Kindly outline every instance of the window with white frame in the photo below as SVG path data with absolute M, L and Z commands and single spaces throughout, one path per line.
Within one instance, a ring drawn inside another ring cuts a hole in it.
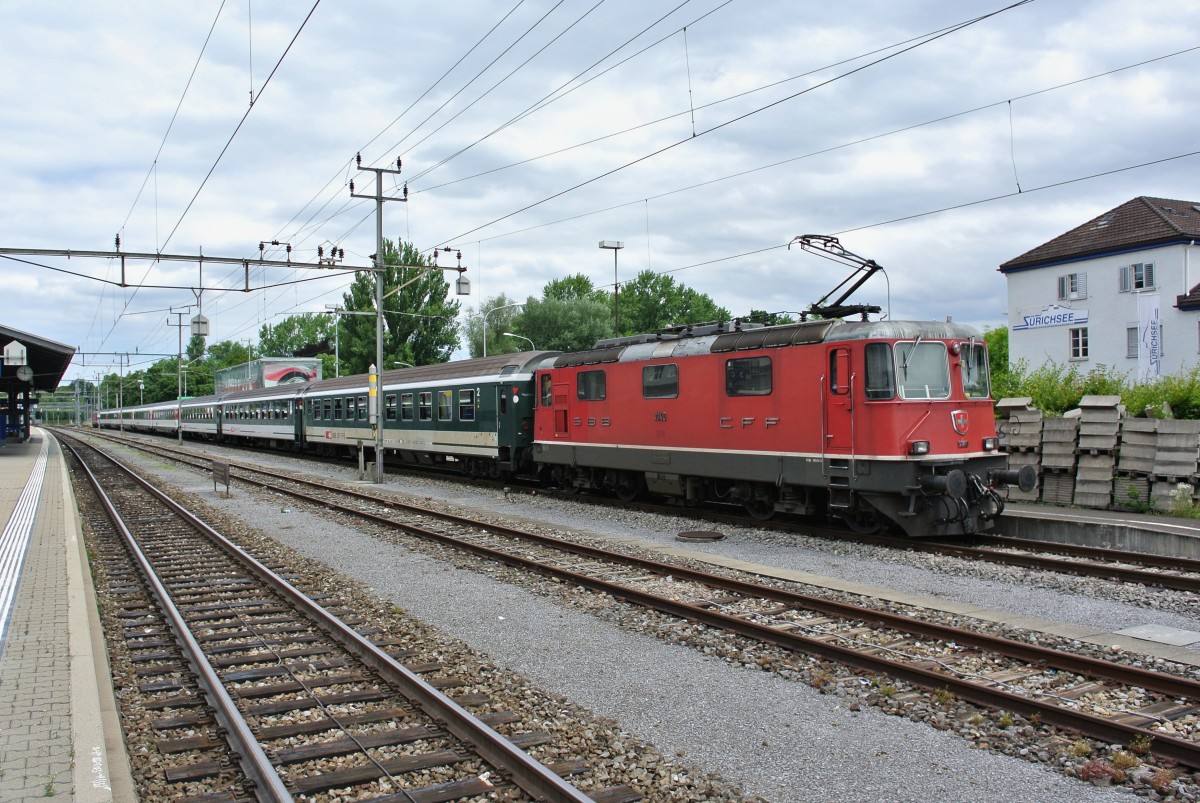
M 1078 327 L 1069 329 L 1070 345 L 1070 359 L 1075 360 L 1084 360 L 1088 358 L 1088 327 Z
M 1072 273 L 1057 277 L 1057 285 L 1058 289 L 1057 296 L 1058 300 L 1075 300 L 1087 298 L 1087 280 L 1086 273 Z
M 1139 335 L 1137 325 L 1126 326 L 1126 358 L 1138 358 Z
M 1137 263 L 1119 267 L 1119 292 L 1131 292 L 1156 288 L 1154 267 L 1153 263 Z

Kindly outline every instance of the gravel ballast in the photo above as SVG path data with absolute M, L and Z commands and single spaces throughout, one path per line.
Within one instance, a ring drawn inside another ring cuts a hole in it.
M 1093 801 L 1129 799 L 1127 790 L 1098 788 L 1066 777 L 1041 765 L 978 749 L 956 735 L 856 704 L 851 696 L 821 693 L 809 686 L 613 625 L 554 599 L 386 542 L 302 510 L 287 500 L 236 489 L 232 499 L 217 498 L 207 477 L 165 467 L 161 462 L 130 455 L 130 462 L 140 463 L 213 505 L 246 520 L 283 543 L 371 587 L 379 597 L 472 646 L 546 690 L 587 707 L 663 751 L 741 785 L 746 792 L 773 800 L 1028 800 Z M 978 566 L 966 577 L 936 563 L 948 559 L 849 545 L 798 545 L 795 536 L 727 528 L 727 540 L 688 548 L 857 581 L 1091 626 L 1102 621 L 1110 631 L 1143 623 L 1195 628 L 1195 619 L 1172 610 L 1189 602 L 1161 592 L 1152 596 L 1167 604 L 1152 608 L 1123 599 L 1106 584 L 1074 578 L 1043 580 L 1045 587 L 1018 586 L 1020 570 Z M 704 524 L 590 508 L 534 497 L 475 491 L 439 481 L 389 478 L 388 489 L 571 527 L 629 537 L 668 547 L 679 530 L 712 528 Z M 321 472 L 342 480 L 353 480 L 353 472 L 335 466 Z M 262 462 L 297 465 L 287 458 L 254 457 Z

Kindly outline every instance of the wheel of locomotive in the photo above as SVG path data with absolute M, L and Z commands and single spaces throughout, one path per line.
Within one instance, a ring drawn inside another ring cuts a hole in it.
M 643 474 L 632 472 L 619 472 L 613 486 L 614 493 L 619 500 L 626 503 L 631 502 L 640 496 L 644 488 Z
M 757 520 L 763 521 L 771 519 L 775 512 L 775 493 L 773 488 L 758 485 L 750 489 L 749 497 L 743 503 L 745 508 L 751 517 Z
M 885 523 L 875 510 L 868 508 L 856 508 L 852 510 L 842 514 L 842 519 L 852 532 L 862 535 L 871 535 L 877 533 L 883 529 Z

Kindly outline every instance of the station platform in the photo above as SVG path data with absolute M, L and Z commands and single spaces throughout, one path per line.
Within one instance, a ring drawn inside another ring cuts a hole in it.
M 59 445 L 46 431 L 35 427 L 25 442 L 7 442 L 0 450 L 0 653 L 0 801 L 71 800 L 90 802 L 135 800 L 115 705 L 101 628 L 96 609 L 76 505 Z
M 993 532 L 999 535 L 1056 543 L 1070 543 L 1117 549 L 1156 555 L 1200 560 L 1200 519 L 1175 518 L 1159 514 L 1143 514 L 1125 511 L 1062 507 L 1046 504 L 1008 503 Z

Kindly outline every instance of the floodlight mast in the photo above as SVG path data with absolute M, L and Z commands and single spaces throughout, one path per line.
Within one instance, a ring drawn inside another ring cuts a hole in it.
M 878 305 L 848 304 L 843 303 L 882 267 L 872 259 L 867 259 L 843 248 L 835 236 L 809 234 L 795 237 L 788 245 L 789 251 L 793 242 L 809 252 L 854 268 L 851 274 L 800 315 L 803 321 L 810 314 L 825 319 L 843 318 L 860 313 L 865 322 L 869 313 L 880 313 L 882 308 Z M 860 273 L 863 274 L 831 304 L 825 304 L 826 300 Z

